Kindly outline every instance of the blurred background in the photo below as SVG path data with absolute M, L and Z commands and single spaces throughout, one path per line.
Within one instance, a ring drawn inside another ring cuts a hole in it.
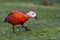
M 48 5 L 56 5 L 57 3 L 60 4 L 60 0 L 0 0 L 0 2 L 22 2 L 33 3 L 38 4 L 41 5 L 39 4 Z
M 0 40 L 60 40 L 60 0 L 0 0 Z M 38 20 L 30 19 L 25 23 L 25 26 L 29 27 L 31 30 L 32 31 L 26 32 L 20 25 L 16 25 L 15 29 L 18 29 L 20 31 L 16 31 L 15 35 L 14 33 L 13 35 L 12 29 L 12 25 L 7 23 L 4 23 L 4 20 L 7 15 L 13 10 L 24 10 L 28 12 L 29 10 L 30 12 L 32 8 L 34 12 L 35 11 L 39 19 Z

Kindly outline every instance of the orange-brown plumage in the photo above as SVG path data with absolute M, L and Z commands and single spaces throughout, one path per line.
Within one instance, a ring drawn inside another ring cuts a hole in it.
M 15 10 L 11 12 L 10 13 L 5 19 L 4 22 L 8 22 L 8 23 L 12 24 L 13 28 L 13 32 L 15 33 L 14 28 L 14 26 L 19 24 L 22 25 L 23 29 L 24 27 L 26 31 L 30 31 L 29 30 L 28 28 L 24 26 L 24 23 L 30 18 L 36 18 L 37 20 L 36 13 L 32 11 L 28 12 L 28 13 L 22 10 Z
M 5 20 L 13 25 L 15 25 L 19 24 L 23 25 L 25 21 L 26 22 L 29 18 L 29 17 L 25 15 L 25 13 L 21 11 L 12 11 L 10 15 L 7 16 Z

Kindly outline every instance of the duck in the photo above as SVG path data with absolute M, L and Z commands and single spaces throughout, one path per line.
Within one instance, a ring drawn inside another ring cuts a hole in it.
M 4 22 L 10 23 L 12 26 L 13 33 L 15 33 L 15 29 L 14 31 L 15 25 L 20 25 L 27 31 L 29 31 L 29 27 L 28 29 L 24 24 L 27 20 L 28 22 L 28 19 L 33 18 L 38 19 L 38 18 L 35 12 L 33 11 L 25 12 L 27 11 L 21 10 L 14 10 L 10 12 L 6 18 L 5 16 Z

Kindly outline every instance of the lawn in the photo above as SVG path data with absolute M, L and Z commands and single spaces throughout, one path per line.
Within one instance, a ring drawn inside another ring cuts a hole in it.
M 32 3 L 28 3 L 28 4 L 23 2 L 23 3 L 7 2 L 3 2 L 5 3 L 0 3 L 0 40 L 60 40 L 60 6 L 55 6 L 57 7 L 51 6 L 46 6 L 40 5 L 36 5 Z M 36 7 L 34 11 L 36 12 L 39 19 L 37 20 L 36 20 L 32 18 L 28 20 L 25 24 L 25 26 L 29 27 L 31 31 L 27 32 L 19 25 L 16 25 L 15 29 L 16 28 L 20 31 L 16 31 L 15 35 L 12 31 L 12 25 L 8 23 L 4 23 L 4 19 L 9 13 L 10 12 L 13 10 L 18 10 L 22 9 L 27 11 L 27 12 L 31 10 L 29 9 L 33 6 Z

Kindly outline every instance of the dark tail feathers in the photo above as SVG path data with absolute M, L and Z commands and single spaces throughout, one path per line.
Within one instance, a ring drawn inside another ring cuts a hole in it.
M 5 18 L 4 22 L 6 22 L 6 19 L 8 18 Z
M 6 22 L 6 20 L 3 21 Z

